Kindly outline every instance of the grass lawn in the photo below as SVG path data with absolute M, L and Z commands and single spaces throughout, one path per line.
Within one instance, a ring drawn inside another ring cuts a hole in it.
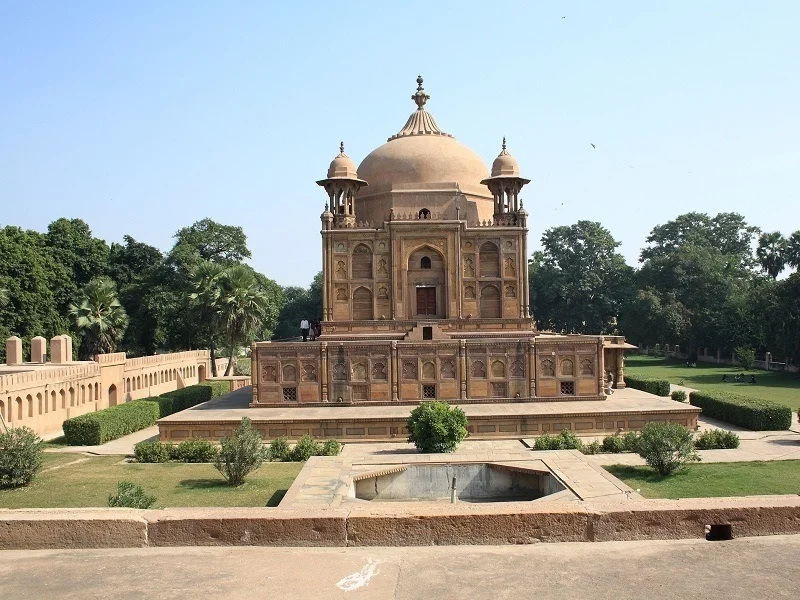
M 782 372 L 753 370 L 746 372 L 756 376 L 757 383 L 722 383 L 722 376 L 727 374 L 729 379 L 737 373 L 743 372 L 740 367 L 729 365 L 720 365 L 709 363 L 697 363 L 697 367 L 687 367 L 685 363 L 677 360 L 639 355 L 628 355 L 625 360 L 625 371 L 635 375 L 669 380 L 673 384 L 678 384 L 701 390 L 722 391 L 769 400 L 788 406 L 795 410 L 800 409 L 800 375 Z
M 616 465 L 605 467 L 608 471 L 647 498 L 667 498 L 671 499 L 697 497 L 714 497 L 783 494 L 800 494 L 800 460 L 786 461 L 721 463 L 702 463 L 692 464 L 670 476 L 662 477 L 649 467 Z
M 292 483 L 302 467 L 303 463 L 267 463 L 250 475 L 242 486 L 235 488 L 228 487 L 213 465 L 178 463 L 152 464 L 123 463 L 121 456 L 90 457 L 82 454 L 60 453 L 46 453 L 43 470 L 29 487 L 12 490 L 0 490 L 0 508 L 102 507 L 107 506 L 108 495 L 116 492 L 117 482 L 127 480 L 142 485 L 146 492 L 156 496 L 157 500 L 153 508 L 184 506 L 216 507 L 227 506 L 276 506 Z M 73 464 L 66 464 L 81 459 L 87 459 Z

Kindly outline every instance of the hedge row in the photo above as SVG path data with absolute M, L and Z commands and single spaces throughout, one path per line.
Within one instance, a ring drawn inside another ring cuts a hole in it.
M 151 426 L 159 419 L 230 392 L 230 382 L 226 381 L 201 382 L 202 383 L 166 393 L 160 396 L 133 401 L 63 421 L 63 429 L 66 442 L 70 445 L 98 445 Z
M 702 409 L 703 415 L 752 430 L 760 431 L 767 430 L 788 430 L 791 425 L 792 412 L 789 407 L 769 401 L 722 392 L 705 392 L 698 391 L 690 393 L 690 404 Z
M 625 373 L 625 383 L 629 387 L 647 392 L 659 396 L 665 397 L 670 395 L 670 384 L 668 380 L 634 376 Z

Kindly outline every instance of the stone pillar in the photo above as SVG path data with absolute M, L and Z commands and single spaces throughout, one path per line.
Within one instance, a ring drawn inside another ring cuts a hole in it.
M 321 349 L 320 381 L 321 389 L 321 402 L 328 402 L 328 386 L 329 376 L 327 342 L 321 342 Z
M 617 352 L 616 369 L 616 389 L 624 389 L 626 386 L 624 379 L 624 350 L 620 348 Z
M 47 340 L 43 337 L 37 336 L 31 339 L 31 363 L 45 363 L 47 356 Z
M 459 343 L 459 399 L 466 399 L 468 394 L 467 387 L 468 372 L 466 354 L 466 341 L 462 339 Z
M 401 376 L 399 369 L 398 348 L 396 341 L 391 341 L 390 364 L 391 373 L 390 374 L 391 378 L 392 396 L 392 401 L 399 401 L 399 383 Z
M 765 358 L 765 362 L 766 370 L 769 371 L 771 366 L 771 352 L 766 352 Z
M 6 340 L 6 365 L 18 365 L 23 363 L 22 352 L 22 340 L 16 336 L 12 336 Z
M 536 384 L 537 370 L 535 340 L 531 339 L 529 343 L 528 369 L 529 377 L 530 397 L 533 398 L 537 396 Z
M 598 380 L 598 394 L 605 393 L 605 389 L 606 385 L 605 378 L 604 345 L 604 340 L 601 336 L 598 342 L 598 362 L 597 360 L 598 368 L 597 372 Z
M 69 342 L 69 336 L 63 335 L 52 337 L 51 342 L 51 362 L 54 364 L 63 364 L 71 361 L 71 350 Z

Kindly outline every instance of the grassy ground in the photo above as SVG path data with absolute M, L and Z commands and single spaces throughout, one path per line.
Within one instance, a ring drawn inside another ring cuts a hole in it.
M 644 466 L 631 466 L 615 465 L 606 467 L 607 470 L 633 488 L 639 490 L 641 495 L 647 498 L 666 498 L 715 497 L 782 494 L 800 494 L 800 460 L 788 461 L 723 463 L 706 463 L 692 464 L 668 477 L 661 477 L 651 468 Z
M 108 495 L 116 491 L 117 482 L 127 480 L 142 485 L 146 492 L 156 496 L 157 500 L 153 508 L 184 506 L 276 506 L 292 483 L 302 467 L 302 463 L 267 463 L 249 476 L 243 486 L 236 488 L 228 487 L 221 476 L 212 465 L 179 463 L 151 464 L 123 463 L 120 456 L 90 457 L 82 454 L 60 453 L 46 453 L 43 470 L 29 487 L 12 490 L 0 490 L 0 508 L 100 507 L 107 506 Z
M 625 370 L 632 374 L 669 380 L 673 384 L 684 385 L 696 389 L 712 391 L 724 391 L 774 401 L 790 407 L 796 411 L 800 406 L 800 375 L 782 372 L 753 370 L 746 373 L 755 375 L 757 383 L 748 383 L 722 382 L 722 375 L 728 375 L 729 380 L 734 375 L 742 372 L 742 368 L 729 365 L 719 365 L 708 363 L 697 363 L 697 367 L 687 367 L 684 362 L 670 359 L 636 355 L 629 355 L 625 361 Z

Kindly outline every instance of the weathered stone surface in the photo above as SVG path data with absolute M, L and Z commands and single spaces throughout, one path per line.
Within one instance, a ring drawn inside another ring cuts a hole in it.
M 591 515 L 588 541 L 627 541 L 631 540 L 700 538 L 704 536 L 706 525 L 731 525 L 734 537 L 800 533 L 800 496 L 762 496 L 757 497 L 668 500 L 641 500 L 607 505 L 586 503 Z
M 19 510 L 0 510 L 0 549 L 95 548 L 134 547 L 143 547 L 147 545 L 147 522 L 142 516 L 143 511 L 131 509 L 21 509 Z
M 305 546 L 345 546 L 347 511 L 335 510 L 302 511 L 289 511 L 271 508 L 216 508 L 212 509 L 172 509 L 147 513 L 149 540 L 152 546 L 220 545 Z
M 521 503 L 509 503 L 501 508 L 488 508 L 484 505 L 460 506 L 454 509 L 449 506 L 428 508 L 418 507 L 413 510 L 397 511 L 356 508 L 352 510 L 347 525 L 347 546 L 398 546 L 421 545 L 498 544 L 522 544 L 544 542 L 585 541 L 589 518 L 584 509 L 576 505 L 555 509 L 551 506 L 541 509 L 536 505 Z

